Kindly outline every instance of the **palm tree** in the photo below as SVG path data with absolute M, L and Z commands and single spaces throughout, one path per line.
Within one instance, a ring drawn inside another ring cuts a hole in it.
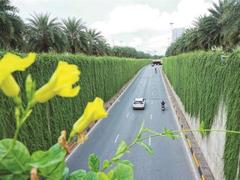
M 224 45 L 226 50 L 231 50 L 238 45 L 239 45 L 240 41 L 240 1 L 232 1 L 231 3 L 227 3 L 225 6 L 225 10 L 224 15 L 221 20 L 223 26 L 222 30 L 223 42 Z
M 223 50 L 231 51 L 235 48 L 240 45 L 240 0 L 220 0 L 218 4 L 216 3 L 213 4 L 213 8 L 209 9 L 210 15 L 208 16 L 203 16 L 199 17 L 195 23 L 195 27 L 191 29 L 186 31 L 176 42 L 171 44 L 166 53 L 166 55 L 174 55 L 179 53 L 193 50 L 198 49 L 208 50 L 214 47 L 219 47 L 225 49 Z
M 222 46 L 225 50 L 226 48 L 226 44 L 224 42 L 224 31 L 225 23 L 223 19 L 226 13 L 226 8 L 230 5 L 231 7 L 231 3 L 234 1 L 224 0 L 219 0 L 219 2 L 217 3 L 213 3 L 213 8 L 209 9 L 209 13 L 210 12 L 212 17 L 215 18 L 215 19 L 217 23 L 217 29 L 218 35 L 216 35 L 218 38 L 218 45 Z
M 27 27 L 27 34 L 26 38 L 29 45 L 29 49 L 34 50 L 40 52 L 48 52 L 50 49 L 55 50 L 59 52 L 64 50 L 66 43 L 66 38 L 62 30 L 61 25 L 57 20 L 57 18 L 50 19 L 50 15 L 48 14 L 38 14 L 40 15 L 35 15 L 30 19 L 28 19 L 29 23 Z
M 83 48 L 87 46 L 86 29 L 86 28 L 84 24 L 81 19 L 71 18 L 66 19 L 68 20 L 63 20 L 63 29 L 65 34 L 67 38 L 69 47 L 72 53 L 74 54 L 76 53 L 76 49 L 81 49 L 79 50 L 85 49 Z
M 24 29 L 24 24 L 20 17 L 16 15 L 17 10 L 16 7 L 10 5 L 10 1 L 8 0 L 0 0 L 0 43 L 0 47 L 7 48 L 7 49 L 11 48 L 15 48 L 18 46 L 20 46 L 23 40 L 22 39 L 22 33 Z
M 94 54 L 97 55 L 102 55 L 100 56 L 107 55 L 111 55 L 112 51 L 111 53 L 111 49 L 109 44 L 104 38 L 100 40 L 99 40 L 96 45 L 96 48 L 94 50 Z
M 209 49 L 216 44 L 217 44 L 218 40 L 218 35 L 221 33 L 217 31 L 218 29 L 216 21 L 216 19 L 211 16 L 206 16 L 206 15 L 204 16 L 200 16 L 195 23 L 195 27 L 196 27 L 198 33 L 197 34 L 197 38 L 198 36 L 197 42 L 199 46 L 200 49 L 208 50 Z
M 212 16 L 217 19 L 220 20 L 222 17 L 224 13 L 225 5 L 228 1 L 229 0 L 219 0 L 218 3 L 213 3 L 213 8 L 208 9 Z
M 106 41 L 102 35 L 101 32 L 100 32 L 95 29 L 88 29 L 86 32 L 87 42 L 87 46 L 86 53 L 90 55 L 100 55 L 104 54 L 104 48 L 106 45 Z
M 186 49 L 186 51 L 191 51 L 195 50 L 199 48 L 199 41 L 198 43 L 199 39 L 198 41 L 199 34 L 199 30 L 196 28 L 190 28 L 192 29 L 187 29 L 185 33 L 184 32 L 186 39 L 185 43 Z

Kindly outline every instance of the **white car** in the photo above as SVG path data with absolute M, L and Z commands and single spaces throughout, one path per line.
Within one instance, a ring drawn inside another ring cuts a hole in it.
M 140 109 L 144 110 L 146 105 L 146 99 L 144 98 L 135 98 L 133 104 L 133 109 Z

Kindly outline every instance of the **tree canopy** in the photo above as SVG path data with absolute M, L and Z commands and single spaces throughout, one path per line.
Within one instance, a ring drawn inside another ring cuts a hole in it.
M 134 48 L 126 47 L 111 47 L 101 32 L 95 29 L 91 29 L 87 27 L 81 18 L 70 17 L 61 21 L 56 17 L 53 17 L 49 14 L 34 14 L 25 22 L 17 15 L 18 11 L 17 8 L 12 5 L 9 0 L 0 0 L 0 49 L 8 50 L 12 50 L 24 52 L 30 51 L 41 52 L 69 52 L 74 54 L 77 53 L 83 53 L 89 55 L 103 56 L 104 55 L 137 58 L 152 58 L 152 56 L 143 52 L 138 51 Z
M 214 49 L 219 48 L 225 51 L 231 51 L 240 45 L 240 0 L 219 0 L 219 3 L 213 3 L 213 8 L 209 9 L 209 15 L 200 16 L 194 23 L 194 27 L 188 29 L 174 42 L 169 46 L 166 52 L 167 56 L 195 50 L 210 50 Z

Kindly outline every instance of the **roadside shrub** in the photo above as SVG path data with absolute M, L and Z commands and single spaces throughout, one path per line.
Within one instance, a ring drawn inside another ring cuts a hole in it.
M 228 58 L 222 59 L 220 52 L 202 52 L 200 51 L 191 53 L 183 54 L 176 56 L 172 56 L 164 59 L 164 70 L 173 87 L 183 103 L 186 111 L 192 116 L 199 117 L 201 122 L 203 121 L 207 129 L 212 127 L 214 117 L 218 110 L 219 104 L 222 99 L 227 107 L 227 118 L 226 129 L 240 131 L 240 109 L 239 111 L 240 103 L 240 52 L 235 52 L 228 55 Z M 224 172 L 227 180 L 239 179 L 240 177 L 239 161 L 240 157 L 240 136 L 226 134 L 225 150 L 224 155 Z
M 84 108 L 89 100 L 93 100 L 97 96 L 101 97 L 105 101 L 109 100 L 123 85 L 133 77 L 140 68 L 149 63 L 150 61 L 111 57 L 98 57 L 78 55 L 66 55 L 62 54 L 58 55 L 52 54 L 39 54 L 37 60 L 29 69 L 24 72 L 19 73 L 19 72 L 13 74 L 20 85 L 24 84 L 24 79 L 26 79 L 27 74 L 30 73 L 40 88 L 51 76 L 51 74 L 56 67 L 58 62 L 63 59 L 67 62 L 75 64 L 81 69 L 81 79 L 80 77 L 81 92 L 77 97 L 69 99 L 56 97 L 51 101 L 44 104 L 38 104 L 34 107 L 34 111 L 31 116 L 30 119 L 22 129 L 19 138 L 31 151 L 40 149 L 45 150 L 55 143 L 62 129 L 69 131 L 75 119 L 77 119 L 82 113 Z M 14 119 L 14 103 L 10 101 L 0 92 L 0 139 L 4 138 L 13 137 L 15 129 L 15 124 L 12 120 Z M 41 114 L 45 114 L 44 118 Z M 1 53 L 2 56 L 5 53 Z

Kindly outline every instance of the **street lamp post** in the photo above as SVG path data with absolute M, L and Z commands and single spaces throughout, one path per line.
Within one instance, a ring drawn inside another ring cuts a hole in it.
M 174 23 L 172 22 L 168 23 L 170 24 L 171 34 L 170 43 L 169 43 L 170 45 L 173 40 L 173 27 Z

